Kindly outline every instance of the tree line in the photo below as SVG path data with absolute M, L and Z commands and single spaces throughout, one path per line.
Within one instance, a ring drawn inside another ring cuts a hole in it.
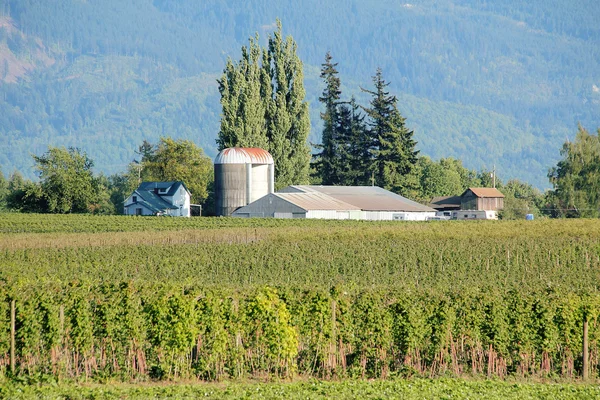
M 192 193 L 192 203 L 208 204 L 213 178 L 212 160 L 203 154 L 203 150 L 190 141 L 162 137 L 156 145 L 145 140 L 139 147 L 134 160 L 125 171 L 113 175 L 95 174 L 93 170 L 94 162 L 86 153 L 77 148 L 51 147 L 42 155 L 33 157 L 39 181 L 26 180 L 17 170 L 6 179 L 0 170 L 0 210 L 46 213 L 71 213 L 122 214 L 125 199 L 133 192 L 142 181 L 168 181 L 183 180 Z
M 239 61 L 228 59 L 222 75 L 218 82 L 222 108 L 221 122 L 217 142 L 219 149 L 236 146 L 266 148 L 274 157 L 277 189 L 292 184 L 354 185 L 376 185 L 427 204 L 433 197 L 459 195 L 468 187 L 490 186 L 493 174 L 496 187 L 506 194 L 504 218 L 520 218 L 529 213 L 540 215 L 576 217 L 599 216 L 600 170 L 600 140 L 580 126 L 574 142 L 566 142 L 561 152 L 564 158 L 547 174 L 555 190 L 542 194 L 528 183 L 512 180 L 505 184 L 495 177 L 495 171 L 475 171 L 465 168 L 460 160 L 445 157 L 436 162 L 419 154 L 413 130 L 409 129 L 399 109 L 397 97 L 389 92 L 381 68 L 372 77 L 373 89 L 359 88 L 372 98 L 367 106 L 359 105 L 354 97 L 343 98 L 337 65 L 328 51 L 320 75 L 325 87 L 319 99 L 325 110 L 320 114 L 323 124 L 322 143 L 314 145 L 316 152 L 311 156 L 308 140 L 310 125 L 303 74 L 303 65 L 297 53 L 297 44 L 291 36 L 283 37 L 281 21 L 277 21 L 277 29 L 268 38 L 268 46 L 260 47 L 258 35 L 250 39 Z M 45 154 L 33 156 L 40 182 L 28 181 L 16 171 L 7 180 L 0 172 L 0 208 L 28 212 L 75 213 L 88 212 L 104 214 L 122 213 L 124 199 L 143 181 L 183 180 L 192 192 L 194 202 L 210 206 L 212 199 L 212 161 L 191 141 L 162 137 L 156 145 L 145 140 L 138 148 L 137 157 L 124 172 L 107 176 L 93 174 L 94 163 L 86 153 L 74 148 L 49 147 Z

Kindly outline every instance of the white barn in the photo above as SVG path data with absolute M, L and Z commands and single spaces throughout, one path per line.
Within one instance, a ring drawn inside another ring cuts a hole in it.
M 191 194 L 183 182 L 179 181 L 173 181 L 169 182 L 144 182 L 124 201 L 124 215 L 140 215 L 175 216 L 190 217 L 191 213 Z
M 267 195 L 244 207 L 237 208 L 231 216 L 240 217 L 310 218 L 321 219 L 390 220 L 402 220 L 423 221 L 436 215 L 433 209 L 381 188 L 372 186 L 332 186 L 296 185 L 287 187 L 278 192 Z

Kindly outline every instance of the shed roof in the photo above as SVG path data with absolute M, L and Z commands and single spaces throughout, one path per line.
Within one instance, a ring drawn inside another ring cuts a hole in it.
M 278 197 L 295 205 L 307 211 L 314 210 L 333 210 L 348 211 L 352 210 L 361 211 L 359 207 L 349 204 L 327 195 L 316 192 L 307 192 L 303 193 L 273 193 Z
M 259 148 L 250 148 L 235 147 L 231 148 L 227 148 L 221 151 L 215 158 L 214 164 L 273 164 L 274 162 L 273 158 L 270 153 L 263 149 Z
M 307 185 L 295 185 L 282 189 L 282 192 L 306 192 L 304 193 L 316 192 L 327 195 L 339 201 L 353 206 L 365 211 L 395 211 L 418 212 L 436 212 L 431 208 L 379 187 L 375 186 L 329 186 Z
M 461 204 L 461 196 L 439 196 L 433 198 L 430 203 L 430 206 L 438 210 L 443 210 L 456 208 L 460 208 Z
M 473 192 L 477 197 L 484 198 L 490 198 L 505 197 L 498 189 L 494 188 L 470 188 L 466 190 L 461 197 L 469 190 Z

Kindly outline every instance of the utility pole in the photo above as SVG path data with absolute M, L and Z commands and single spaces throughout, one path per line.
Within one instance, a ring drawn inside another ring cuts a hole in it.
M 496 170 L 495 163 L 493 167 L 492 178 L 493 188 L 496 188 Z

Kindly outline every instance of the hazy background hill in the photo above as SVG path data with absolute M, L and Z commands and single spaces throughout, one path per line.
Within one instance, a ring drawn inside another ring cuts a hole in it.
M 547 188 L 546 170 L 557 160 L 562 142 L 574 136 L 578 121 L 592 130 L 600 126 L 600 2 L 593 0 L 528 2 L 509 0 L 503 2 L 466 0 L 427 1 L 357 0 L 233 1 L 159 0 L 0 0 L 0 137 L 0 166 L 6 175 L 16 169 L 33 177 L 31 153 L 42 154 L 49 144 L 82 147 L 96 162 L 96 170 L 110 173 L 122 171 L 133 158 L 135 149 L 145 139 L 156 142 L 161 135 L 191 139 L 215 156 L 220 107 L 216 82 L 228 56 L 238 60 L 241 46 L 257 31 L 264 40 L 279 16 L 285 33 L 294 36 L 303 60 L 313 128 L 311 141 L 318 142 L 321 129 L 318 97 L 323 87 L 317 75 L 326 51 L 330 50 L 340 70 L 345 96 L 359 95 L 359 86 L 370 87 L 375 68 L 381 67 L 393 93 L 398 94 L 400 109 L 419 142 L 421 153 L 436 158 L 452 156 L 462 159 L 467 167 L 491 169 L 494 164 L 503 178 L 516 177 Z

